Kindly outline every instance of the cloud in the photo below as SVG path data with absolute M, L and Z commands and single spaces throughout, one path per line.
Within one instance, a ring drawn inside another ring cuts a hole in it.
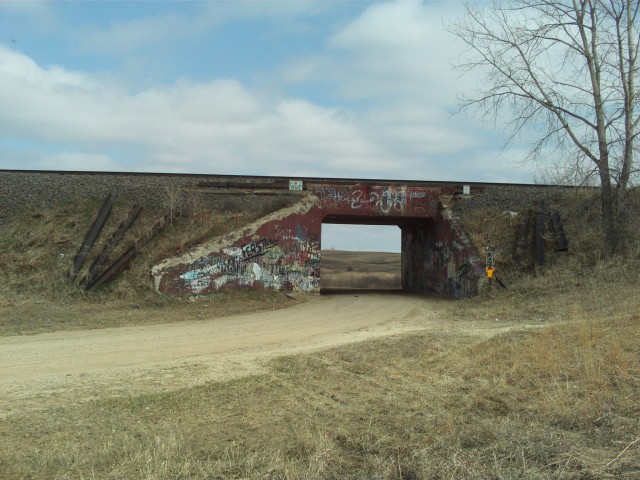
M 185 2 L 180 9 L 136 18 L 114 20 L 103 26 L 89 25 L 70 34 L 81 43 L 81 48 L 101 54 L 107 54 L 117 56 L 146 53 L 151 49 L 172 47 L 182 42 L 194 44 L 217 29 L 241 21 L 266 22 L 273 30 L 281 33 L 297 31 L 306 32 L 310 27 L 309 19 L 325 13 L 331 7 L 311 0 L 289 2 L 256 1 L 252 2 Z
M 348 99 L 368 98 L 385 99 L 389 101 L 410 98 L 428 103 L 433 106 L 450 106 L 455 103 L 457 92 L 474 82 L 470 77 L 461 79 L 451 68 L 451 61 L 461 54 L 464 47 L 458 39 L 444 30 L 445 19 L 461 13 L 461 7 L 457 2 L 424 4 L 418 1 L 375 3 L 340 29 L 327 40 L 328 53 L 311 58 L 305 57 L 295 59 L 283 68 L 283 78 L 290 82 L 316 81 L 334 83 L 340 94 Z
M 261 88 L 260 82 L 251 87 L 235 78 L 216 78 L 199 81 L 185 79 L 161 84 L 152 82 L 134 92 L 123 75 L 98 75 L 54 65 L 43 66 L 24 54 L 0 44 L 0 142 L 23 144 L 42 153 L 31 163 L 45 166 L 49 160 L 54 166 L 41 168 L 70 168 L 150 171 L 422 179 L 480 179 L 492 174 L 490 159 L 497 149 L 488 143 L 486 132 L 462 116 L 451 118 L 448 113 L 459 85 L 449 67 L 448 56 L 458 48 L 444 39 L 440 18 L 456 7 L 445 3 L 400 2 L 372 4 L 326 39 L 326 49 L 286 65 Z M 113 43 L 100 48 L 135 49 L 160 40 L 164 32 L 171 38 L 172 28 L 193 25 L 192 13 L 170 13 L 112 25 L 95 36 L 92 48 L 97 48 L 113 34 Z M 317 99 L 304 93 L 315 82 L 338 94 L 334 99 Z M 273 94 L 273 84 L 284 79 L 286 85 Z M 295 96 L 286 91 L 291 84 L 300 85 Z M 300 10 L 316 8 L 305 3 Z M 12 150 L 21 157 L 20 146 Z M 203 24 L 214 20 L 200 19 Z
M 359 128 L 348 114 L 337 109 L 324 108 L 300 99 L 284 98 L 273 100 L 252 92 L 235 80 L 217 80 L 205 83 L 178 82 L 172 85 L 152 88 L 133 94 L 90 75 L 69 71 L 57 66 L 43 68 L 24 55 L 0 46 L 0 102 L 4 107 L 0 112 L 3 136 L 48 145 L 57 145 L 65 151 L 110 149 L 114 146 L 127 146 L 148 151 L 147 157 L 140 162 L 144 169 L 179 171 L 216 171 L 222 173 L 283 173 L 302 168 L 319 171 L 319 165 L 328 165 L 332 162 L 352 173 L 368 162 L 375 164 L 380 149 L 359 132 Z M 65 153 L 66 163 L 52 157 L 57 165 L 83 165 Z M 107 166 L 105 158 L 88 155 L 86 166 L 95 161 Z
M 79 31 L 75 36 L 82 39 L 82 48 L 109 54 L 121 54 L 134 52 L 152 46 L 156 46 L 174 41 L 178 37 L 182 37 L 194 34 L 193 23 L 185 14 L 172 13 L 140 18 L 128 21 L 114 22 L 103 28 L 86 28 Z

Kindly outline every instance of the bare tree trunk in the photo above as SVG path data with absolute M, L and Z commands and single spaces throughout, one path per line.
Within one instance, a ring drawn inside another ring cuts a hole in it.
M 621 253 L 628 238 L 629 219 L 626 209 L 628 190 L 640 176 L 635 141 L 640 132 L 640 104 L 636 92 L 636 84 L 640 79 L 637 57 L 639 48 L 640 1 L 636 0 L 494 0 L 486 3 L 467 0 L 466 17 L 452 25 L 452 32 L 469 47 L 469 55 L 457 64 L 464 71 L 478 70 L 489 73 L 471 96 L 462 99 L 461 108 L 472 108 L 481 118 L 504 124 L 515 135 L 532 127 L 540 138 L 532 144 L 529 158 L 546 163 L 550 152 L 555 156 L 566 156 L 563 162 L 571 168 L 571 162 L 577 162 L 575 172 L 585 174 L 577 183 L 587 180 L 593 171 L 598 173 L 601 190 L 602 224 L 604 254 Z

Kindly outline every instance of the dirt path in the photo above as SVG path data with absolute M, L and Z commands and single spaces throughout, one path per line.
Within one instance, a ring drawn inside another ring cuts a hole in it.
M 27 409 L 45 408 L 56 402 L 67 404 L 102 397 L 137 392 L 166 391 L 218 379 L 223 380 L 264 371 L 265 361 L 276 356 L 331 347 L 378 337 L 437 327 L 444 328 L 451 325 L 450 301 L 406 295 L 369 294 L 365 295 L 324 296 L 287 309 L 229 317 L 149 326 L 48 333 L 31 336 L 0 337 L 0 416 Z

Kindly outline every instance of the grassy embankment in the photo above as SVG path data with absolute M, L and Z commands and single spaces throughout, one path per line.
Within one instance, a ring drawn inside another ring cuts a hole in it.
M 160 233 L 141 248 L 131 265 L 112 282 L 94 291 L 86 292 L 76 284 L 68 285 L 65 279 L 78 249 L 101 206 L 101 199 L 50 209 L 38 207 L 29 208 L 0 226 L 0 335 L 26 334 L 50 331 L 108 327 L 178 321 L 183 318 L 212 317 L 280 307 L 298 302 L 275 292 L 219 292 L 213 301 L 201 299 L 158 295 L 151 287 L 150 268 L 161 260 L 185 252 L 192 246 L 240 227 L 258 218 L 264 212 L 226 211 L 212 211 L 197 202 L 174 212 L 182 214 L 172 219 Z M 160 220 L 167 209 L 146 209 L 110 257 L 114 261 Z M 93 259 L 101 250 L 110 234 L 126 216 L 132 205 L 117 202 L 102 232 L 78 276 L 78 280 L 88 271 Z
M 640 478 L 640 272 L 637 253 L 623 259 L 602 261 L 596 251 L 579 250 L 580 242 L 591 242 L 592 228 L 579 234 L 580 225 L 566 224 L 574 253 L 552 258 L 548 267 L 534 275 L 511 268 L 504 276 L 510 289 L 455 304 L 456 325 L 503 323 L 517 328 L 491 338 L 470 333 L 425 333 L 379 340 L 313 354 L 284 357 L 271 362 L 269 373 L 233 381 L 149 395 L 124 394 L 119 398 L 100 400 L 72 408 L 64 405 L 28 414 L 4 412 L 0 424 L 0 478 L 382 478 L 415 479 L 446 478 L 565 478 L 569 479 Z M 4 287 L 3 303 L 26 299 L 24 290 L 13 295 Z M 478 244 L 483 241 L 481 228 L 471 232 Z M 147 297 L 137 298 L 142 310 L 147 309 Z M 542 328 L 519 329 L 529 323 Z M 46 306 L 56 303 L 44 295 Z

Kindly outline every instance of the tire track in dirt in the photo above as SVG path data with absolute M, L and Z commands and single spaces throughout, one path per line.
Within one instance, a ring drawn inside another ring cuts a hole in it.
M 264 365 L 267 360 L 282 355 L 307 352 L 412 331 L 445 326 L 451 317 L 449 300 L 410 295 L 354 294 L 319 297 L 290 308 L 229 317 L 146 326 L 45 333 L 35 336 L 0 337 L 0 415 L 35 408 L 46 408 L 53 403 L 67 404 L 118 395 L 171 390 L 215 380 L 225 380 L 266 371 Z

